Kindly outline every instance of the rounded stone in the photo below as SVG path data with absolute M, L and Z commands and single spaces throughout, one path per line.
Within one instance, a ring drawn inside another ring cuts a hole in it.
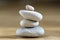
M 30 19 L 33 20 L 38 21 L 42 20 L 43 17 L 42 14 L 34 11 L 24 10 L 20 10 L 19 13 L 22 17 L 26 19 Z
M 36 22 L 31 21 L 24 19 L 20 21 L 20 26 L 23 27 L 34 27 L 39 25 L 39 22 L 36 21 Z
M 26 5 L 25 8 L 26 6 L 26 10 L 34 11 L 34 7 L 30 5 Z
M 19 28 L 16 30 L 16 34 L 17 36 L 26 37 L 39 37 L 44 35 L 44 33 L 45 33 L 43 28 L 41 27 L 36 27 L 32 28 Z

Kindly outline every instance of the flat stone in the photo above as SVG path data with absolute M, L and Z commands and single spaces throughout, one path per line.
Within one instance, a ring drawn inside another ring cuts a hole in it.
M 34 27 L 39 25 L 39 22 L 35 21 L 32 21 L 24 19 L 20 21 L 20 26 L 23 27 Z
M 39 26 L 38 27 L 30 28 L 19 28 L 16 30 L 16 34 L 17 36 L 26 37 L 39 37 L 44 35 L 44 33 L 45 33 L 43 28 Z
M 20 10 L 19 13 L 23 18 L 28 19 L 29 19 L 33 20 L 38 21 L 42 20 L 43 17 L 41 13 L 34 11 L 24 10 Z

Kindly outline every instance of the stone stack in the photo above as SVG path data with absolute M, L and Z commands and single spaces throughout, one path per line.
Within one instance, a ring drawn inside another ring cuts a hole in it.
M 43 34 L 45 33 L 43 28 L 39 26 L 39 21 L 41 21 L 43 17 L 41 13 L 34 11 L 34 7 L 33 7 L 30 5 L 26 5 L 25 8 L 26 6 L 26 10 L 20 10 L 19 13 L 24 19 L 20 21 L 20 23 L 21 27 L 16 30 L 16 34 L 17 36 L 26 37 L 37 37 L 45 35 Z

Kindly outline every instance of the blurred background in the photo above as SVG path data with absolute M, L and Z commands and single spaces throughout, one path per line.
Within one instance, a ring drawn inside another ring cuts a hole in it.
M 56 27 L 54 26 L 59 27 L 60 25 L 60 0 L 0 0 L 0 27 L 19 27 L 20 26 L 19 23 L 22 18 L 19 14 L 19 10 L 24 9 L 25 9 L 25 5 L 29 4 L 30 5 L 34 6 L 35 7 L 35 11 L 37 11 L 41 13 L 42 15 L 43 13 L 44 18 L 40 23 L 41 26 L 47 26 L 45 27 L 50 26 Z
M 7 35 L 7 34 L 15 34 L 13 32 L 15 32 L 16 28 L 20 27 L 19 22 L 20 22 L 20 20 L 22 20 L 24 18 L 21 15 L 19 15 L 19 10 L 25 9 L 25 5 L 29 4 L 29 5 L 31 5 L 35 7 L 35 11 L 40 12 L 44 17 L 42 21 L 40 21 L 40 26 L 44 27 L 44 28 L 50 28 L 50 27 L 53 27 L 51 28 L 52 30 L 55 28 L 56 29 L 57 28 L 57 30 L 58 30 L 58 28 L 60 29 L 60 0 L 0 0 L 0 34 L 4 34 L 5 33 Z M 59 33 L 60 36 L 60 31 L 57 31 L 55 33 Z M 5 31 L 6 29 L 7 31 Z M 57 28 L 57 27 L 59 27 Z M 9 32 L 11 32 L 9 33 Z M 2 29 L 1 28 L 2 28 Z M 10 28 L 10 29 L 9 29 Z M 15 28 L 15 29 L 14 28 Z M 53 29 L 52 28 L 53 28 Z M 2 30 L 2 31 L 1 30 Z M 9 30 L 9 31 L 8 31 Z M 52 31 L 53 32 L 53 31 Z M 8 33 L 7 32 L 8 32 Z M 54 33 L 53 33 L 54 34 Z M 57 35 L 58 35 L 58 34 Z

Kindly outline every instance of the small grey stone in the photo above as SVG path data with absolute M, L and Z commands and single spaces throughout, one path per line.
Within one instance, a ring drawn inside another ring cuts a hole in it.
M 20 26 L 23 27 L 34 27 L 39 25 L 39 22 L 35 22 L 24 19 L 20 21 Z
M 25 8 L 26 6 L 26 10 L 34 11 L 34 7 L 30 5 L 26 5 Z

